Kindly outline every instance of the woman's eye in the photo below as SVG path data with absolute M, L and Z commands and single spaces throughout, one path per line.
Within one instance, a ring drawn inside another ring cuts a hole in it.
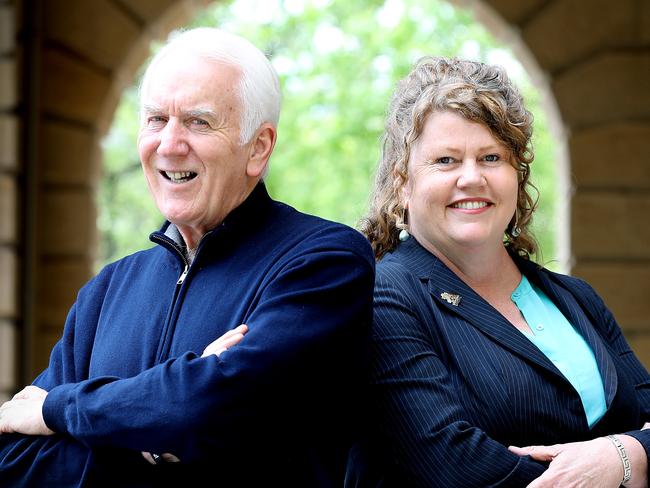
M 484 160 L 487 162 L 497 162 L 500 160 L 500 156 L 497 154 L 489 154 L 484 157 Z

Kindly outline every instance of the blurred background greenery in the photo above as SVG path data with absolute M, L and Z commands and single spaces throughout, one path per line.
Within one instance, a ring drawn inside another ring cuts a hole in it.
M 540 191 L 539 208 L 534 221 L 534 228 L 542 250 L 543 263 L 555 260 L 556 171 L 553 143 L 539 93 L 507 47 L 498 43 L 490 32 L 474 19 L 471 11 L 455 7 L 443 0 L 236 0 L 231 2 L 219 2 L 200 12 L 189 26 L 217 26 L 244 36 L 268 54 L 281 79 L 283 103 L 278 133 L 279 137 L 266 181 L 271 196 L 303 211 L 355 226 L 365 212 L 379 154 L 385 112 L 396 81 L 406 75 L 413 63 L 423 55 L 455 56 L 503 65 L 520 88 L 535 119 L 533 146 L 536 155 L 531 179 Z M 125 255 L 152 245 L 147 236 L 164 221 L 150 199 L 141 171 L 136 148 L 138 121 L 137 85 L 124 92 L 109 133 L 104 141 L 104 172 L 98 197 L 100 241 L 98 268 Z

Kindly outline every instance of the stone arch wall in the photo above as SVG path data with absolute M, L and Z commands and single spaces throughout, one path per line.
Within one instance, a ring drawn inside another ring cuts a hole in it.
M 146 56 L 150 39 L 161 38 L 209 0 L 0 0 L 0 402 L 47 364 L 48 351 L 59 336 L 68 309 L 79 287 L 91 276 L 96 231 L 93 193 L 99 176 L 99 136 L 105 133 L 119 95 Z M 566 138 L 570 162 L 572 199 L 565 198 L 571 221 L 572 273 L 586 278 L 602 294 L 615 313 L 635 351 L 650 366 L 650 190 L 650 92 L 646 86 L 650 75 L 650 3 L 644 0 L 593 0 L 588 4 L 579 0 L 454 0 L 459 4 L 472 6 L 488 26 L 506 23 L 511 41 L 520 45 L 534 58 L 551 90 L 564 124 L 561 136 Z

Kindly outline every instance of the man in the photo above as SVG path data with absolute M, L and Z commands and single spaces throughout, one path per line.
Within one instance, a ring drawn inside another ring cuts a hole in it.
M 49 366 L 33 383 L 0 408 L 0 486 L 186 486 L 207 478 L 216 486 L 342 486 L 347 450 L 352 445 L 362 382 L 365 347 L 371 315 L 374 263 L 369 245 L 356 230 L 301 213 L 268 197 L 262 179 L 275 143 L 280 101 L 278 78 L 265 56 L 245 40 L 218 30 L 204 28 L 187 31 L 170 41 L 151 61 L 141 85 L 141 126 L 138 143 L 144 173 L 156 204 L 168 222 L 150 237 L 156 247 L 136 253 L 106 267 L 82 289 L 67 319 L 63 336 L 52 352 Z

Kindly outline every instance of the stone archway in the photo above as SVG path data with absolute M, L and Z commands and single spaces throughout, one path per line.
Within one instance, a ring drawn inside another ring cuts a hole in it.
M 0 281 L 0 400 L 45 366 L 49 350 L 59 335 L 68 309 L 79 287 L 91 276 L 95 233 L 94 193 L 99 171 L 99 136 L 105 133 L 119 96 L 147 54 L 149 40 L 162 37 L 188 19 L 195 10 L 211 2 L 204 0 L 0 0 Z M 650 4 L 637 0 L 610 1 L 596 0 L 588 6 L 578 0 L 455 0 L 459 4 L 473 7 L 485 24 L 506 31 L 510 42 L 523 46 L 540 68 L 539 74 L 549 86 L 564 124 L 572 182 L 572 199 L 565 198 L 571 225 L 572 273 L 586 278 L 603 296 L 620 321 L 632 346 L 646 364 L 650 364 L 650 259 L 650 145 L 650 93 L 642 85 L 650 76 Z

